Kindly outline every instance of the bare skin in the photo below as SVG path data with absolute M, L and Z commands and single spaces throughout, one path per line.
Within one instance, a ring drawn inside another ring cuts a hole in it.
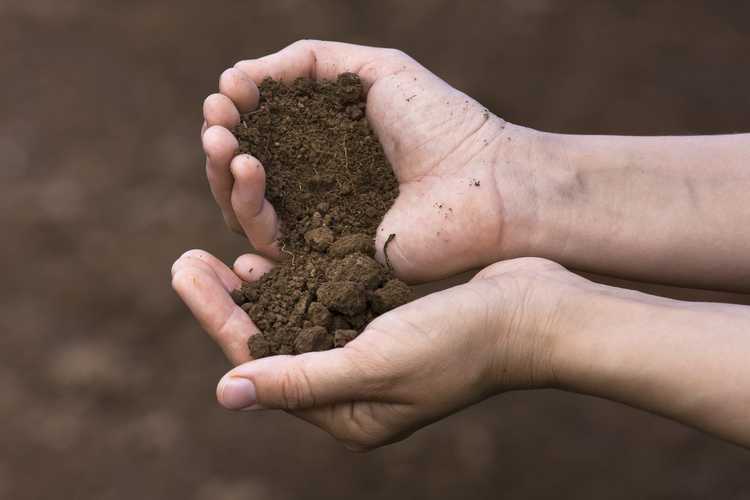
M 227 129 L 257 104 L 257 84 L 265 75 L 289 80 L 302 75 L 329 79 L 344 71 L 359 72 L 368 90 L 368 118 L 378 134 L 400 182 L 400 196 L 381 224 L 376 244 L 380 248 L 391 231 L 403 235 L 389 257 L 400 277 L 412 281 L 430 280 L 517 256 L 544 256 L 581 269 L 659 282 L 749 291 L 750 260 L 744 256 L 750 245 L 750 208 L 744 199 L 750 190 L 750 138 L 746 135 L 679 138 L 586 137 L 546 134 L 505 123 L 398 51 L 306 40 L 265 58 L 241 62 L 221 75 L 220 92 L 205 100 L 203 139 L 211 188 L 229 226 L 245 234 L 261 255 L 243 255 L 235 262 L 234 271 L 203 251 L 186 252 L 173 266 L 173 287 L 237 367 L 222 378 L 216 394 L 227 409 L 282 408 L 326 430 L 353 449 L 369 449 L 402 438 L 420 427 L 493 394 L 512 389 L 552 387 L 601 396 L 670 417 L 750 447 L 749 404 L 750 307 L 680 302 L 594 284 L 545 259 L 517 259 L 491 265 L 468 283 L 423 298 L 377 318 L 353 343 L 334 351 L 251 360 L 245 342 L 258 330 L 228 295 L 242 280 L 255 281 L 272 267 L 281 230 L 272 207 L 263 197 L 265 176 L 254 157 L 236 154 L 236 142 Z M 436 215 L 435 201 L 451 206 L 461 215 L 448 221 Z M 482 190 L 468 191 L 471 178 L 481 181 Z
M 750 202 L 750 134 L 676 137 L 636 137 L 542 134 L 542 168 L 530 168 L 531 175 L 560 171 L 567 172 L 561 182 L 542 181 L 534 184 L 548 186 L 537 192 L 544 200 L 543 218 L 553 217 L 554 224 L 544 224 L 543 236 L 532 255 L 547 257 L 573 268 L 648 282 L 745 293 L 750 292 Z M 558 166 L 550 170 L 545 167 L 550 164 Z

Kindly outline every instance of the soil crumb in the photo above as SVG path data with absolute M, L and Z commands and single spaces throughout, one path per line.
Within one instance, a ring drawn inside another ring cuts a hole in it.
M 278 354 L 296 354 L 342 347 L 355 338 L 374 317 L 411 300 L 411 291 L 407 285 L 393 277 L 390 270 L 376 261 L 373 242 L 376 229 L 398 194 L 398 184 L 377 138 L 367 122 L 362 85 L 357 74 L 343 73 L 334 81 L 316 81 L 302 77 L 289 84 L 266 78 L 260 86 L 260 103 L 258 109 L 242 116 L 240 124 L 233 131 L 239 142 L 239 151 L 257 157 L 266 170 L 266 197 L 275 208 L 281 221 L 283 238 L 280 242 L 285 259 L 256 283 L 244 283 L 241 289 L 232 292 L 232 298 L 248 313 L 261 332 L 251 337 L 248 344 L 252 358 L 258 358 Z

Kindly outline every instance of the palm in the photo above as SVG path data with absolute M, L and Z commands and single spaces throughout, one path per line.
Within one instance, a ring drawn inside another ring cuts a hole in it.
M 389 259 L 400 276 L 411 281 L 425 281 L 484 264 L 490 259 L 485 249 L 498 247 L 502 228 L 501 206 L 492 167 L 504 128 L 504 122 L 490 113 L 478 103 L 418 66 L 414 70 L 396 73 L 375 82 L 368 93 L 368 118 L 379 137 L 400 184 L 400 195 L 386 216 L 377 234 L 376 247 L 382 249 L 390 233 L 398 235 L 389 247 Z

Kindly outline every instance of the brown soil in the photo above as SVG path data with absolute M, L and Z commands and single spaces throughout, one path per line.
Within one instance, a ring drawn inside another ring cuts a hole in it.
M 254 358 L 278 354 L 294 354 L 340 347 L 355 338 L 373 318 L 410 300 L 411 292 L 408 286 L 391 276 L 389 269 L 374 260 L 373 238 L 377 227 L 398 193 L 398 184 L 377 139 L 366 120 L 362 86 L 357 74 L 343 73 L 334 81 L 297 80 L 290 85 L 267 79 L 260 86 L 261 98 L 259 108 L 244 116 L 234 132 L 240 143 L 240 152 L 253 154 L 263 164 L 267 174 L 266 195 L 280 217 L 283 234 L 281 245 L 285 260 L 257 282 L 243 284 L 242 289 L 233 293 L 233 298 L 251 317 L 262 333 L 251 337 L 248 348 Z

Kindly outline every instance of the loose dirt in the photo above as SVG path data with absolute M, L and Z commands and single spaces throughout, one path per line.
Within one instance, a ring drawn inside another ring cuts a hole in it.
M 266 170 L 266 197 L 276 210 L 281 222 L 283 261 L 257 282 L 247 283 L 232 293 L 235 302 L 247 312 L 261 332 L 251 337 L 248 343 L 251 355 L 256 358 L 277 354 L 295 354 L 341 347 L 356 337 L 373 318 L 412 299 L 411 290 L 374 259 L 373 241 L 376 229 L 398 193 L 398 184 L 377 138 L 368 124 L 362 86 L 357 74 L 343 73 L 334 81 L 316 81 L 302 77 L 291 84 L 265 79 L 260 86 L 260 103 L 258 109 L 241 117 L 241 123 L 233 130 L 242 152 L 257 157 Z

